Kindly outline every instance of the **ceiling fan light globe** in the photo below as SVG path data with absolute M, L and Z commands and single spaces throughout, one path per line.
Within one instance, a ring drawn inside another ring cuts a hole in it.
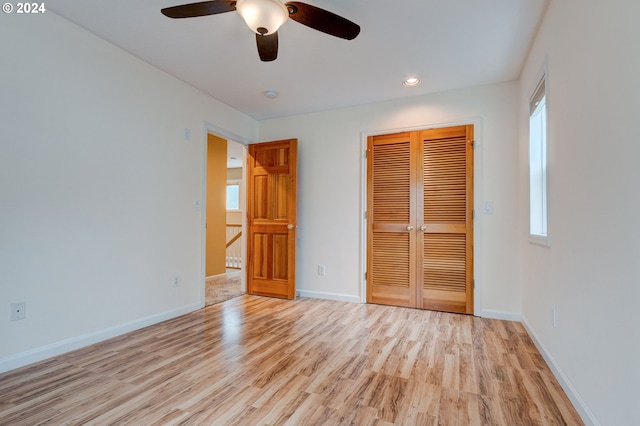
M 236 9 L 245 22 L 251 30 L 258 34 L 265 35 L 269 35 L 274 33 L 279 29 L 281 25 L 285 23 L 289 16 L 286 6 L 279 0 L 238 0 L 236 4 Z

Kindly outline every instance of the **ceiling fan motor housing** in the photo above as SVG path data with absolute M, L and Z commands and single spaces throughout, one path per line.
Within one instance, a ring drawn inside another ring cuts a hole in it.
M 279 0 L 238 0 L 236 4 L 236 9 L 240 15 L 244 20 L 251 30 L 260 35 L 270 35 L 274 33 L 279 29 L 281 25 L 285 23 L 289 16 L 289 12 L 286 6 Z

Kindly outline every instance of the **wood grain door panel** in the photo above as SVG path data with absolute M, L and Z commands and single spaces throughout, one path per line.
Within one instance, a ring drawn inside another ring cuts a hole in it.
M 466 313 L 466 235 L 449 233 L 425 233 L 424 238 L 423 266 L 422 273 L 423 279 L 422 302 L 422 308 L 442 311 Z
M 293 139 L 249 145 L 248 161 L 248 236 L 247 241 L 248 245 L 247 292 L 252 294 L 293 299 L 295 294 L 296 224 L 297 153 L 297 140 Z
M 370 226 L 368 228 L 368 253 L 367 302 L 400 306 L 415 306 L 416 302 L 416 236 L 411 227 L 415 221 L 417 202 L 414 188 L 415 180 L 413 176 L 416 158 L 414 147 L 417 141 L 416 135 L 409 133 L 371 137 L 368 141 L 368 150 L 370 157 L 368 164 L 368 214 Z
M 420 174 L 421 190 L 420 198 L 421 236 L 422 269 L 420 273 L 422 282 L 420 308 L 462 313 L 473 313 L 473 263 L 472 259 L 473 217 L 473 125 L 420 131 L 420 141 L 422 157 Z
M 369 280 L 371 284 L 368 294 L 370 303 L 384 304 L 410 307 L 414 302 L 412 295 L 415 291 L 415 286 L 411 285 L 413 276 L 412 275 L 413 262 L 410 256 L 410 235 L 405 229 L 405 232 L 374 232 L 371 238 L 371 265 L 375 265 L 370 270 Z
M 367 302 L 466 313 L 473 313 L 472 205 L 473 201 L 473 125 L 369 137 L 368 148 L 367 214 L 368 218 L 367 241 Z

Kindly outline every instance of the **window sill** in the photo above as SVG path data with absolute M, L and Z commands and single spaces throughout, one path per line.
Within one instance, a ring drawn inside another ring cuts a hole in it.
M 531 234 L 529 236 L 529 243 L 546 247 L 550 247 L 550 241 L 548 236 L 535 235 Z

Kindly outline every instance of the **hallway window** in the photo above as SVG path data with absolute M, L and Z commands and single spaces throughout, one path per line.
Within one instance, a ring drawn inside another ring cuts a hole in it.
M 239 198 L 239 183 L 234 183 L 232 184 L 227 184 L 226 191 L 226 209 L 229 210 L 236 210 L 236 211 L 240 209 Z
M 547 116 L 546 93 L 546 74 L 543 75 L 530 99 L 529 143 L 530 199 L 530 242 L 549 246 L 547 223 L 548 210 L 547 199 Z

